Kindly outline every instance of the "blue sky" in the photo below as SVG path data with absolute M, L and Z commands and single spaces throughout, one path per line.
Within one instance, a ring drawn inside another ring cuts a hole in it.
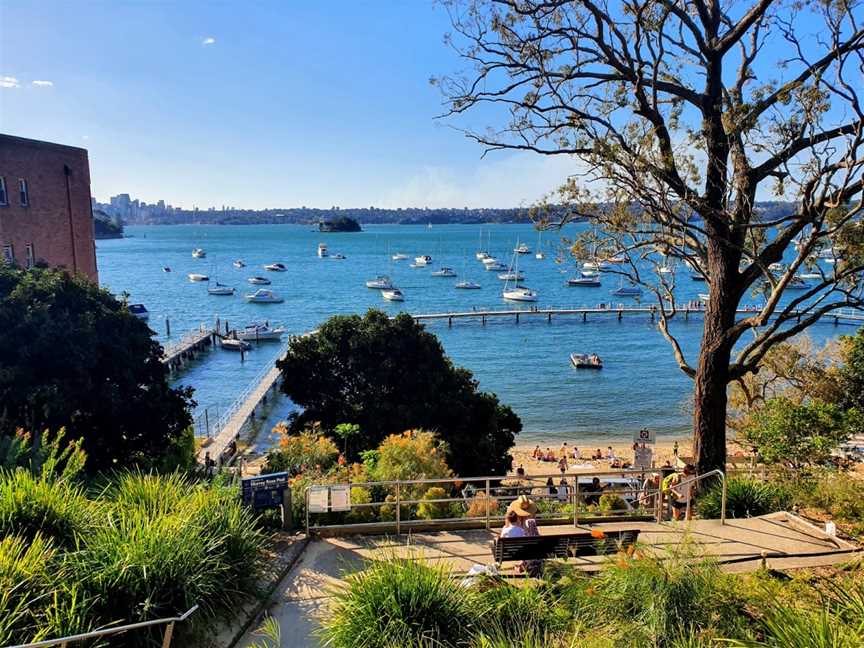
M 499 153 L 481 159 L 481 148 L 433 118 L 441 109 L 440 92 L 429 84 L 429 77 L 455 71 L 461 64 L 441 39 L 450 26 L 445 11 L 427 0 L 306 2 L 70 2 L 0 2 L 0 132 L 86 147 L 90 152 L 93 195 L 101 200 L 123 191 L 151 202 L 161 198 L 185 207 L 230 205 L 257 208 L 287 206 L 514 206 L 533 202 L 562 181 L 573 166 L 569 160 Z

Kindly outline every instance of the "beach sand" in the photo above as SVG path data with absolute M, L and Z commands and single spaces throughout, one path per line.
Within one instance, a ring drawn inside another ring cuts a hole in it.
M 578 446 L 582 457 L 581 461 L 572 459 L 573 445 L 568 442 L 568 473 L 587 473 L 610 470 L 610 460 L 593 460 L 589 458 L 599 449 L 606 456 L 608 445 L 612 447 L 615 456 L 624 461 L 632 463 L 634 458 L 632 442 L 596 442 L 592 445 Z M 518 444 L 510 451 L 513 458 L 513 473 L 521 464 L 528 475 L 554 475 L 559 473 L 558 463 L 536 460 L 531 456 L 536 445 Z M 671 466 L 677 465 L 674 447 L 675 439 L 665 439 L 654 444 L 653 460 L 655 468 L 662 466 L 668 461 Z M 680 459 L 685 460 L 690 453 L 690 438 L 677 439 Z M 548 447 L 560 459 L 560 441 L 557 445 L 539 444 L 542 451 L 546 452 Z

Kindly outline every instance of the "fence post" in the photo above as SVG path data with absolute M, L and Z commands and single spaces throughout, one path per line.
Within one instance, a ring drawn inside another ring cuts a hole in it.
M 401 501 L 400 484 L 398 481 L 396 484 L 396 531 L 397 535 L 401 535 L 401 507 L 400 505 Z
M 290 488 L 283 489 L 283 499 L 281 507 L 282 509 L 282 526 L 283 530 L 288 531 L 293 527 L 292 495 Z
M 162 644 L 162 648 L 169 648 L 171 643 L 173 633 L 174 625 L 173 621 L 167 625 L 164 636 Z
M 580 497 L 579 492 L 580 485 L 579 484 L 578 474 L 576 474 L 574 479 L 575 483 L 574 490 L 574 507 L 573 518 L 574 528 L 578 526 L 578 509 Z
M 490 480 L 486 479 L 485 485 L 486 503 L 486 530 L 490 530 L 490 499 L 491 495 L 490 490 Z

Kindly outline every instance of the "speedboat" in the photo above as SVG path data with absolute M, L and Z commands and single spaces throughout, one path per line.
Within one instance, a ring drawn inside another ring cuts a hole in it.
M 264 277 L 254 276 L 247 279 L 248 283 L 256 285 L 270 285 L 272 281 Z
M 142 304 L 139 303 L 135 304 L 129 304 L 127 307 L 128 310 L 132 315 L 141 320 L 146 321 L 149 319 L 149 310 Z
M 455 271 L 451 268 L 445 266 L 440 268 L 440 269 L 431 273 L 431 276 L 438 277 L 453 277 L 457 276 Z
M 571 364 L 578 369 L 603 369 L 603 361 L 597 354 L 583 354 L 571 353 L 570 358 Z
M 601 282 L 598 276 L 587 276 L 584 272 L 578 277 L 568 279 L 568 286 L 581 287 L 601 287 Z
M 162 269 L 163 272 L 169 273 L 171 272 L 171 268 L 167 266 L 162 267 Z
M 614 296 L 625 297 L 632 297 L 641 296 L 642 292 L 641 288 L 637 286 L 624 286 L 622 283 L 617 289 L 612 290 L 610 294 Z
M 348 257 L 340 253 L 335 253 L 329 256 L 329 258 L 336 260 L 344 260 Z
M 203 282 L 209 280 L 209 276 L 202 274 L 195 273 L 191 273 L 187 276 L 191 282 Z
M 245 262 L 241 259 L 238 259 L 233 262 L 233 266 L 236 268 L 242 268 L 246 266 Z
M 231 337 L 221 338 L 221 347 L 224 349 L 234 351 L 245 351 L 251 349 L 251 343 Z
M 708 293 L 700 293 L 699 292 L 698 297 L 702 302 L 708 302 L 710 298 L 710 294 Z
M 399 302 L 404 301 L 404 295 L 399 289 L 394 287 L 394 288 L 381 291 L 382 298 L 388 301 L 397 301 Z
M 240 340 L 249 341 L 278 341 L 287 330 L 283 327 L 279 327 L 271 328 L 268 323 L 255 323 L 247 325 L 242 331 L 237 331 L 237 336 Z
M 214 286 L 208 287 L 208 294 L 216 296 L 230 296 L 234 294 L 235 290 L 234 288 L 221 284 L 217 282 Z
M 431 256 L 427 255 L 421 255 L 423 256 L 418 256 L 414 258 L 415 263 L 415 267 L 420 267 L 427 266 L 431 264 L 433 260 Z
M 524 287 L 517 286 L 511 289 L 506 289 L 502 291 L 502 296 L 505 300 L 523 302 L 536 302 L 538 296 L 536 292 Z
M 248 302 L 253 303 L 281 303 L 284 301 L 282 297 L 268 289 L 259 289 L 253 294 L 246 294 L 244 299 Z
M 319 243 L 317 250 L 317 256 L 320 258 L 324 258 L 328 256 L 328 252 L 327 245 L 323 243 Z
M 206 251 L 201 248 L 195 248 L 192 252 L 192 257 L 197 258 L 205 258 L 206 256 Z
M 518 254 L 523 254 L 525 255 L 530 254 L 531 250 L 525 243 L 519 243 L 513 251 Z
M 484 261 L 485 271 L 492 271 L 499 272 L 504 270 L 508 270 L 507 266 L 496 261 L 493 263 L 487 265 Z
M 406 260 L 410 258 L 407 254 L 401 253 L 396 253 L 391 256 L 392 261 L 399 261 Z
M 508 271 L 504 273 L 498 274 L 498 279 L 505 281 L 520 281 L 524 280 L 524 274 L 519 271 L 508 270 Z
M 390 290 L 394 288 L 394 287 L 389 277 L 384 275 L 379 275 L 374 279 L 366 282 L 366 287 L 371 289 L 386 290 Z
M 279 272 L 283 272 L 287 271 L 286 266 L 282 263 L 278 262 L 270 264 L 264 266 L 265 269 L 269 271 Z
M 482 288 L 480 284 L 470 281 L 462 281 L 455 284 L 455 288 L 460 289 L 466 289 L 471 290 L 476 289 L 480 289 Z

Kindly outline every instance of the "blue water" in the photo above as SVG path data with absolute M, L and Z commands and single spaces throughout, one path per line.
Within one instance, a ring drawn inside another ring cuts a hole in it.
M 260 226 L 172 226 L 128 227 L 126 239 L 97 241 L 100 283 L 116 294 L 127 292 L 131 303 L 144 302 L 151 314 L 149 324 L 164 343 L 167 317 L 174 341 L 203 322 L 211 326 L 217 317 L 234 327 L 265 319 L 285 325 L 292 334 L 307 331 L 336 313 L 361 313 L 372 306 L 390 312 L 426 313 L 516 306 L 501 300 L 502 281 L 473 257 L 480 244 L 480 226 L 367 226 L 362 233 L 321 235 L 306 226 L 264 225 Z M 472 370 L 482 389 L 495 393 L 521 416 L 524 426 L 520 442 L 559 439 L 572 441 L 629 439 L 641 426 L 655 429 L 659 436 L 679 436 L 688 432 L 691 383 L 676 366 L 669 346 L 647 315 L 626 315 L 620 323 L 613 317 L 556 317 L 548 324 L 545 318 L 491 320 L 484 326 L 472 320 L 426 323 L 455 362 Z M 524 284 L 539 292 L 538 307 L 563 307 L 601 303 L 636 303 L 609 294 L 618 284 L 614 277 L 604 277 L 602 288 L 574 288 L 565 284 L 575 267 L 556 249 L 558 236 L 544 236 L 545 261 L 533 258 L 539 235 L 528 225 L 483 226 L 483 246 L 507 265 L 518 239 L 529 244 L 533 254 L 519 257 L 519 266 L 526 276 Z M 189 366 L 176 381 L 193 386 L 202 431 L 205 409 L 210 420 L 219 415 L 274 357 L 279 345 L 270 343 L 253 349 L 242 364 L 238 354 L 214 349 Z M 241 296 L 258 288 L 245 282 L 252 275 L 267 276 L 285 302 L 269 305 L 246 303 Z M 702 324 L 698 317 L 671 326 L 690 359 L 698 348 Z M 401 305 L 384 301 L 378 291 L 365 288 L 365 280 L 388 273 L 407 298 Z M 234 297 L 208 296 L 205 283 L 191 283 L 186 276 L 194 271 L 238 288 Z M 599 353 L 606 367 L 600 372 L 573 370 L 568 357 L 572 351 Z M 678 300 L 695 299 L 708 288 L 679 271 Z M 408 261 L 390 262 L 390 254 L 433 255 L 433 267 L 413 270 Z M 295 408 L 287 399 L 279 399 L 268 414 L 265 430 Z M 818 343 L 851 327 L 813 326 L 809 334 Z M 347 260 L 321 259 L 315 254 L 319 242 L 347 256 Z M 457 279 L 435 278 L 429 273 L 442 265 L 454 267 Z M 456 290 L 453 285 L 464 278 L 480 283 L 482 290 Z M 288 273 L 264 272 L 264 263 L 285 262 Z M 195 259 L 190 255 L 194 247 L 206 248 L 207 259 Z M 581 226 L 573 224 L 563 235 L 573 237 Z M 231 266 L 238 257 L 248 264 L 243 270 Z

